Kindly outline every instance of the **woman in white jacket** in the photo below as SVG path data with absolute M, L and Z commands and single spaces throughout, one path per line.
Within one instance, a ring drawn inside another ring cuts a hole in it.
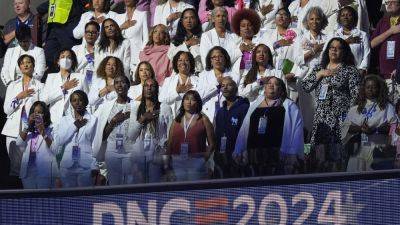
M 211 18 L 212 17 L 211 25 L 211 29 L 203 33 L 201 38 L 200 45 L 200 51 L 201 59 L 204 66 L 205 64 L 205 59 L 210 49 L 216 46 L 220 46 L 230 51 L 227 53 L 229 53 L 232 65 L 243 55 L 239 48 L 237 48 L 237 43 L 239 39 L 236 34 L 230 32 L 229 28 L 228 19 L 228 14 L 225 8 L 221 7 L 217 7 L 212 10 Z
M 264 92 L 263 88 L 268 78 L 272 76 L 282 78 L 281 71 L 276 70 L 273 66 L 272 55 L 270 48 L 264 44 L 259 44 L 254 48 L 252 55 L 252 65 L 251 69 L 247 72 L 245 72 L 243 77 L 242 77 L 238 86 L 239 94 L 241 96 L 249 99 L 250 103 L 254 101 Z
M 114 79 L 114 87 L 117 94 L 117 98 L 111 101 L 106 102 L 100 106 L 94 114 L 98 119 L 95 138 L 93 142 L 93 150 L 95 158 L 99 162 L 103 162 L 105 161 L 107 169 L 107 177 L 109 185 L 128 184 L 133 183 L 140 178 L 134 176 L 134 166 L 131 159 L 133 139 L 131 141 L 128 131 L 135 121 L 130 118 L 130 114 L 133 110 L 134 102 L 130 100 L 127 94 L 129 87 L 129 79 L 125 76 L 119 76 Z
M 347 6 L 339 10 L 338 15 L 338 21 L 340 28 L 336 30 L 332 36 L 335 37 L 339 37 L 345 40 L 350 46 L 352 52 L 354 56 L 356 66 L 358 69 L 361 75 L 365 76 L 369 67 L 370 53 L 371 49 L 369 39 L 367 33 L 357 28 L 358 16 L 357 12 L 353 7 Z
M 33 78 L 34 69 L 35 65 L 35 61 L 33 57 L 29 55 L 22 55 L 18 60 L 18 64 L 23 76 L 17 80 L 10 83 L 10 84 L 7 88 L 4 104 L 4 111 L 7 115 L 7 120 L 2 130 L 2 134 L 6 136 L 7 149 L 10 160 L 10 175 L 15 176 L 19 175 L 22 153 L 18 151 L 15 142 L 21 130 L 22 125 L 28 123 L 28 114 L 32 104 L 36 101 L 42 100 L 43 96 L 42 94 L 43 85 L 40 81 Z
M 101 27 L 101 31 L 100 38 L 95 49 L 94 56 L 95 54 L 95 69 L 96 71 L 99 65 L 105 57 L 109 56 L 113 56 L 119 58 L 123 62 L 124 70 L 125 75 L 128 75 L 130 70 L 131 56 L 130 41 L 124 38 L 118 24 L 112 19 L 105 19 Z
M 247 113 L 240 129 L 233 154 L 233 158 L 239 163 L 246 163 L 248 162 L 253 171 L 253 175 L 260 176 L 280 174 L 291 174 L 295 172 L 299 160 L 303 159 L 304 138 L 303 135 L 303 122 L 300 111 L 295 103 L 287 98 L 286 88 L 283 80 L 275 77 L 268 77 L 264 89 L 264 95 L 259 96 L 255 102 L 250 107 Z
M 203 69 L 203 66 L 201 61 L 200 50 L 200 39 L 202 34 L 202 30 L 199 18 L 195 9 L 193 8 L 188 8 L 183 11 L 179 20 L 176 34 L 171 42 L 170 47 L 168 51 L 168 56 L 171 61 L 178 51 L 186 51 L 191 53 L 195 59 L 195 69 L 196 73 L 200 73 Z
M 142 93 L 143 87 L 145 80 L 149 79 L 150 78 L 155 79 L 155 74 L 153 69 L 150 63 L 146 61 L 143 61 L 139 63 L 133 78 L 133 82 L 131 87 L 129 88 L 128 93 L 128 97 L 135 101 L 139 101 L 140 102 L 142 98 Z
M 92 150 L 92 143 L 96 132 L 97 118 L 91 115 L 86 109 L 88 102 L 87 94 L 80 90 L 76 90 L 70 95 L 70 100 L 73 110 L 71 114 L 65 116 L 61 119 L 62 123 L 57 128 L 57 134 L 55 138 L 55 143 L 64 149 L 60 166 L 60 172 L 63 187 L 78 187 L 91 186 L 91 172 L 94 167 L 95 162 Z
M 240 75 L 231 71 L 231 64 L 229 55 L 227 51 L 223 48 L 218 45 L 210 50 L 206 58 L 206 69 L 199 76 L 199 84 L 198 91 L 202 99 L 203 106 L 201 111 L 213 122 L 217 112 L 220 107 L 222 107 L 222 104 L 225 99 L 222 95 L 220 88 L 221 83 L 223 78 L 229 76 L 237 83 L 239 83 Z
M 25 189 L 34 189 L 38 188 L 42 189 L 55 187 L 55 182 L 59 175 L 58 167 L 55 155 L 57 154 L 53 137 L 54 133 L 51 123 L 49 110 L 45 103 L 40 101 L 34 103 L 29 111 L 29 118 L 23 129 L 19 134 L 16 144 L 19 148 L 18 151 L 22 151 L 23 153 L 21 164 L 20 178 L 21 178 Z
M 136 70 L 136 66 L 140 63 L 139 57 L 139 53 L 143 48 L 148 41 L 148 12 L 146 11 L 140 11 L 136 9 L 137 0 L 124 0 L 125 8 L 125 13 L 118 14 L 115 19 L 119 25 L 122 32 L 123 37 L 129 40 L 130 44 L 131 55 L 130 68 L 132 74 Z
M 71 49 L 66 49 L 61 51 L 57 59 L 60 71 L 57 73 L 48 74 L 45 85 L 43 90 L 45 102 L 50 105 L 49 107 L 51 115 L 51 120 L 54 126 L 57 126 L 60 121 L 61 117 L 69 113 L 69 97 L 72 92 L 76 90 L 82 90 L 83 86 L 84 78 L 82 74 L 78 73 L 74 73 L 77 66 L 77 59 L 75 54 Z
M 97 70 L 97 76 L 93 79 L 93 83 L 90 91 L 88 96 L 89 100 L 89 104 L 91 108 L 92 112 L 96 111 L 98 107 L 102 104 L 107 101 L 114 100 L 117 96 L 114 87 L 114 77 L 124 75 L 123 66 L 122 62 L 120 59 L 113 56 L 107 56 L 100 64 Z
M 105 19 L 109 18 L 114 19 L 117 15 L 118 14 L 110 10 L 110 1 L 106 0 L 91 0 L 91 4 L 92 8 L 91 10 L 82 14 L 80 20 L 78 24 L 74 29 L 73 31 L 73 35 L 75 39 L 82 39 L 84 35 L 85 29 L 85 25 L 90 21 L 94 21 L 100 25 L 101 24 L 102 24 Z
M 298 97 L 296 81 L 297 79 L 296 75 L 298 76 L 302 74 L 297 73 L 298 66 L 294 63 L 296 55 L 295 52 L 295 45 L 296 39 L 299 33 L 296 29 L 289 29 L 291 21 L 291 14 L 287 8 L 280 8 L 277 12 L 275 18 L 276 28 L 267 29 L 264 33 L 260 38 L 260 42 L 268 46 L 271 50 L 273 58 L 274 67 L 279 71 L 283 71 L 282 78 L 287 85 L 288 97 L 297 102 Z
M 166 78 L 162 87 L 160 91 L 159 100 L 160 102 L 165 103 L 171 107 L 174 118 L 179 109 L 183 95 L 190 90 L 194 90 L 198 88 L 198 77 L 194 75 L 195 60 L 190 52 L 186 52 L 180 51 L 174 56 L 172 64 L 175 73 L 171 76 Z
M 302 21 L 305 28 L 302 35 L 295 41 L 295 63 L 299 66 L 299 70 L 295 73 L 299 81 L 305 77 L 315 66 L 319 64 L 322 56 L 322 51 L 324 46 L 327 41 L 328 36 L 321 31 L 328 25 L 328 19 L 320 7 L 310 7 L 308 10 Z M 316 101 L 313 93 L 305 93 L 302 88 L 298 88 L 299 100 L 299 106 L 304 117 L 304 127 L 310 135 L 311 133 L 314 115 L 316 108 Z
M 163 161 L 162 156 L 165 155 L 168 136 L 168 132 L 173 120 L 171 108 L 165 104 L 161 104 L 158 100 L 158 86 L 157 82 L 153 77 L 145 80 L 143 88 L 143 95 L 140 103 L 136 102 L 134 109 L 131 113 L 132 120 L 137 121 L 130 132 L 132 136 L 131 140 L 135 140 L 133 159 L 136 165 L 140 168 L 138 172 L 142 174 L 143 182 L 160 182 L 162 177 Z
M 186 9 L 189 8 L 193 8 L 193 6 L 184 2 L 185 1 L 179 0 L 161 0 L 155 9 L 154 20 L 154 25 L 161 24 L 165 25 L 169 27 L 170 32 L 169 32 L 171 37 L 175 36 L 177 27 L 178 26 L 178 22 L 182 12 Z

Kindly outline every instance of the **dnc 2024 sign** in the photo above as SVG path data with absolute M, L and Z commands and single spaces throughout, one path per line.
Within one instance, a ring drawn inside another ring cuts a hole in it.
M 245 187 L 217 189 L 178 191 L 125 194 L 64 197 L 0 199 L 0 224 L 44 224 L 113 224 L 117 225 L 196 224 L 316 224 L 333 224 L 337 225 L 358 224 L 380 224 L 385 225 L 400 224 L 400 179 L 388 179 L 308 184 L 278 185 L 255 187 Z

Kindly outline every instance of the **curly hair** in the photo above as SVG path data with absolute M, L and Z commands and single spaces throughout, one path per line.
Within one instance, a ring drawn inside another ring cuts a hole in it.
M 139 74 L 139 69 L 142 64 L 144 64 L 148 66 L 151 74 L 150 76 L 151 78 L 155 78 L 155 73 L 153 68 L 151 64 L 147 61 L 142 61 L 137 65 L 136 70 L 134 76 L 134 80 L 132 84 L 133 85 L 137 85 L 141 83 L 140 77 Z
M 367 101 L 366 97 L 365 88 L 367 82 L 369 81 L 373 81 L 378 87 L 378 93 L 376 97 L 378 105 L 381 110 L 385 109 L 388 103 L 390 103 L 388 95 L 388 88 L 385 81 L 380 77 L 376 75 L 367 75 L 363 80 L 360 87 L 358 96 L 355 102 L 355 105 L 357 105 L 357 110 L 360 114 L 361 113 L 365 107 Z
M 345 40 L 341 38 L 335 37 L 336 38 L 332 38 L 328 43 L 327 46 L 322 54 L 321 63 L 322 68 L 326 69 L 326 68 L 330 61 L 329 56 L 329 49 L 333 41 L 337 41 L 340 42 L 342 53 L 342 58 L 340 59 L 340 63 L 341 63 L 348 66 L 354 66 L 355 64 L 354 56 L 349 45 Z
M 259 16 L 254 10 L 250 9 L 244 9 L 237 11 L 233 16 L 231 20 L 231 24 L 233 32 L 240 36 L 240 22 L 245 19 L 249 20 L 253 27 L 253 31 L 255 35 L 256 34 L 259 32 L 261 25 L 261 21 Z
M 115 75 L 114 73 L 114 78 L 121 75 L 125 76 L 124 71 L 123 63 L 122 62 L 119 58 L 112 56 L 108 56 L 103 59 L 98 67 L 97 71 L 97 76 L 100 78 L 105 79 L 107 78 L 105 70 L 105 68 L 107 64 L 110 59 L 114 59 L 116 62 L 116 67 L 117 67 Z
M 244 81 L 244 87 L 249 84 L 252 83 L 257 80 L 258 68 L 259 65 L 258 64 L 256 61 L 256 53 L 257 49 L 263 46 L 266 47 L 267 51 L 268 58 L 267 65 L 270 65 L 268 66 L 273 67 L 273 58 L 272 53 L 269 47 L 264 44 L 258 44 L 254 49 L 252 53 L 252 66 L 248 73 L 246 75 Z
M 75 95 L 79 96 L 84 103 L 84 105 L 86 108 L 89 102 L 87 94 L 84 91 L 80 90 L 76 90 L 70 95 L 70 99 L 69 100 L 71 104 L 72 100 L 72 97 Z
M 172 43 L 176 46 L 178 46 L 182 44 L 185 40 L 186 37 L 187 39 L 187 32 L 183 25 L 183 18 L 186 12 L 191 11 L 194 13 L 196 22 L 196 26 L 192 28 L 191 33 L 195 36 L 199 38 L 201 37 L 202 33 L 202 29 L 199 17 L 195 9 L 191 8 L 186 8 L 182 13 L 177 26 L 177 29 L 175 37 L 173 39 Z
M 162 27 L 165 35 L 166 35 L 166 37 L 163 44 L 166 45 L 170 45 L 170 36 L 168 30 L 168 29 L 165 25 L 161 24 L 159 24 L 154 26 L 150 29 L 149 33 L 149 37 L 148 41 L 146 45 L 149 46 L 150 46 L 154 45 L 153 36 L 156 28 L 158 27 Z
M 189 73 L 192 74 L 196 73 L 195 72 L 195 61 L 193 55 L 189 52 L 183 51 L 179 51 L 173 58 L 172 63 L 174 72 L 177 73 L 179 73 L 178 66 L 178 61 L 181 55 L 185 54 L 187 55 L 189 59 L 190 69 Z

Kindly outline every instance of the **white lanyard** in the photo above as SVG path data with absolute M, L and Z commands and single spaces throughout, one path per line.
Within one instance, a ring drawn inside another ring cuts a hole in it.
M 185 140 L 186 140 L 188 129 L 189 131 L 190 125 L 191 123 L 196 114 L 193 114 L 190 119 L 187 125 L 186 122 L 186 118 L 187 117 L 183 116 L 183 122 L 184 134 Z

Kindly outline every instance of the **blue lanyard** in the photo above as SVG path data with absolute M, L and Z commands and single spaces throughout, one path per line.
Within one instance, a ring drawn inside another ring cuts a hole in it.
M 372 117 L 372 114 L 376 111 L 376 107 L 377 105 L 375 102 L 370 108 L 367 112 L 366 108 L 365 107 L 363 111 L 362 112 L 362 113 L 365 117 L 365 120 L 368 121 L 368 119 Z

